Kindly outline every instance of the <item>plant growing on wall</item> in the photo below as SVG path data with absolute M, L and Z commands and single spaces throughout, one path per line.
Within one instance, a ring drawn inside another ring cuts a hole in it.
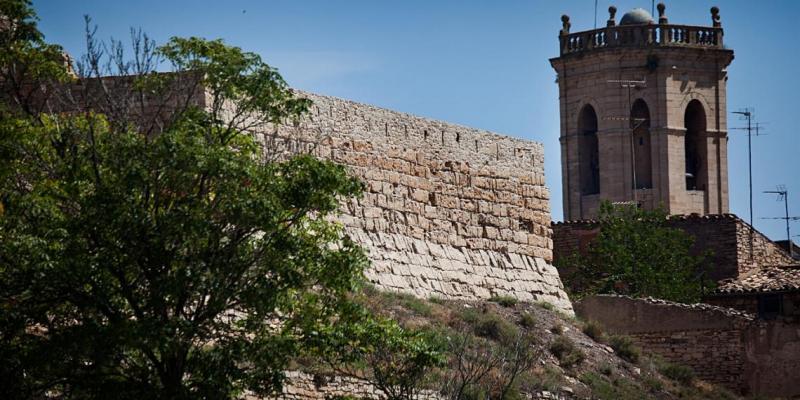
M 648 296 L 681 302 L 696 302 L 702 297 L 705 257 L 692 255 L 690 251 L 693 241 L 692 237 L 680 230 L 666 226 L 668 215 L 663 209 L 645 210 L 631 205 L 615 205 L 608 202 L 602 202 L 599 213 L 599 234 L 591 243 L 584 254 L 577 253 L 562 262 L 574 271 L 567 278 L 578 296 L 590 294 L 619 294 L 637 297 Z

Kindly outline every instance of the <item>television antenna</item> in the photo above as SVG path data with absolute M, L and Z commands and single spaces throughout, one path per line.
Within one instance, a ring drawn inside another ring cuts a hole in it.
M 749 221 L 751 226 L 753 226 L 753 200 L 752 167 L 752 140 L 753 132 L 755 132 L 755 136 L 761 135 L 761 124 L 757 123 L 753 124 L 754 114 L 754 110 L 752 107 L 733 112 L 733 114 L 737 114 L 741 116 L 740 119 L 744 119 L 748 122 L 746 127 L 731 128 L 734 130 L 743 130 L 747 131 L 748 141 L 748 159 L 749 181 Z
M 754 109 L 751 107 L 736 111 L 732 113 L 740 115 L 740 119 L 747 119 L 747 127 L 731 128 L 734 130 L 746 130 L 748 139 L 748 154 L 749 188 L 749 218 L 750 230 L 749 234 L 750 250 L 750 258 L 751 264 L 754 260 L 753 243 L 754 239 L 753 204 L 752 164 L 752 139 L 754 129 L 757 137 L 760 132 L 760 126 L 757 122 L 754 128 L 752 121 L 754 117 Z
M 633 118 L 630 114 L 632 111 L 632 95 L 631 90 L 635 88 L 637 89 L 646 87 L 646 80 L 607 80 L 606 83 L 618 84 L 620 88 L 627 89 L 627 109 L 630 116 L 607 117 L 606 120 L 629 121 L 630 137 L 631 172 L 633 187 L 633 201 L 638 204 L 637 194 L 638 184 L 637 186 L 636 167 L 635 162 L 636 158 L 635 147 L 635 130 L 648 120 L 644 118 Z
M 794 258 L 793 249 L 792 237 L 790 231 L 790 221 L 795 221 L 800 220 L 800 216 L 796 216 L 790 217 L 788 209 L 788 191 L 784 185 L 778 185 L 776 190 L 770 191 L 764 191 L 764 193 L 768 193 L 777 194 L 777 201 L 784 201 L 785 207 L 785 217 L 777 217 L 763 218 L 766 219 L 781 219 L 786 221 L 786 227 L 787 239 L 790 257 Z

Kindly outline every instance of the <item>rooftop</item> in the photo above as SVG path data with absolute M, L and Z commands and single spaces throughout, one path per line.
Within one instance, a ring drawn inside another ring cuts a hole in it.
M 724 280 L 720 282 L 716 292 L 718 294 L 730 294 L 761 293 L 795 291 L 800 290 L 800 266 L 781 266 L 777 267 L 763 267 L 746 276 Z

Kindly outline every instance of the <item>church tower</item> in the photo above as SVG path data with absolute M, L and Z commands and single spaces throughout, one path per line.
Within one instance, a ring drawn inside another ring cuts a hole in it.
M 569 16 L 562 16 L 563 25 L 559 35 L 560 56 L 549 60 L 557 73 L 560 96 L 562 184 L 565 220 L 589 219 L 596 216 L 601 201 L 632 202 L 649 209 L 662 206 L 671 214 L 728 214 L 726 95 L 727 67 L 733 59 L 733 51 L 723 46 L 723 36 L 718 7 L 711 7 L 711 27 L 669 24 L 664 4 L 658 4 L 658 22 L 644 9 L 635 9 L 625 14 L 617 25 L 615 18 L 616 7 L 609 7 L 610 18 L 604 28 L 571 33 Z

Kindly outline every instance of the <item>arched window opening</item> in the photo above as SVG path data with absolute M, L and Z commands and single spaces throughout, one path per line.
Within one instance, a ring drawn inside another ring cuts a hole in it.
M 598 121 L 596 113 L 592 106 L 586 105 L 581 111 L 578 122 L 579 166 L 581 193 L 587 195 L 600 193 L 599 157 L 599 147 L 597 134 L 598 126 Z
M 706 148 L 705 142 L 706 122 L 706 115 L 702 104 L 697 100 L 692 100 L 687 107 L 684 118 L 686 131 L 684 143 L 685 147 L 685 164 L 686 186 L 686 190 L 705 190 L 707 181 L 707 177 L 705 172 L 706 162 L 705 158 Z
M 633 144 L 634 172 L 634 187 L 637 189 L 647 189 L 652 188 L 652 173 L 650 123 L 650 115 L 648 107 L 644 100 L 639 99 L 634 102 L 631 111 L 631 125 L 633 129 L 632 146 Z

